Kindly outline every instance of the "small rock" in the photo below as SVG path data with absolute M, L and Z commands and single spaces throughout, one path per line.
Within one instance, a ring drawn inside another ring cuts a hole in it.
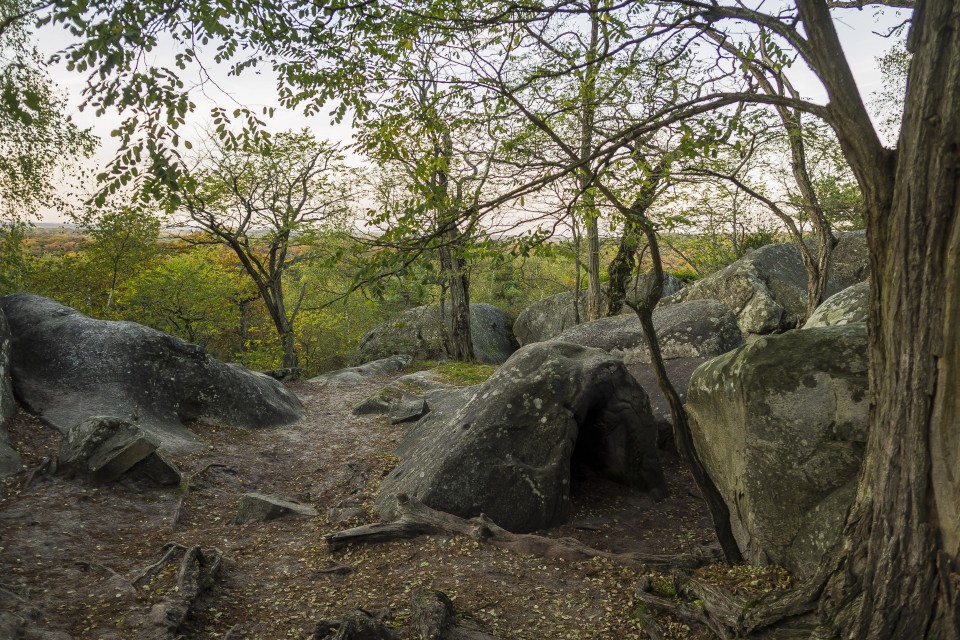
M 84 421 L 69 431 L 61 447 L 60 454 L 60 462 L 65 468 L 94 476 L 98 481 L 109 482 L 114 481 L 137 464 L 155 452 L 158 446 L 157 442 L 147 437 L 139 427 L 128 421 L 121 418 L 104 416 L 95 416 Z
M 312 507 L 280 498 L 257 493 L 250 493 L 242 495 L 235 521 L 236 525 L 254 521 L 267 521 L 290 515 L 313 516 L 319 515 L 317 510 Z
M 428 407 L 426 402 L 421 396 L 405 395 L 400 400 L 393 403 L 390 407 L 388 416 L 391 424 L 397 424 L 405 422 L 418 420 L 428 412 Z
M 348 507 L 344 508 L 336 507 L 328 510 L 328 517 L 331 522 L 342 522 L 357 519 L 362 519 L 367 515 L 364 509 L 357 507 Z

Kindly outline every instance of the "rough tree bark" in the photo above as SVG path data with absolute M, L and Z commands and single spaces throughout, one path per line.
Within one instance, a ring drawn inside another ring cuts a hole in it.
M 836 128 L 847 155 L 859 160 L 854 166 L 865 195 L 871 263 L 870 368 L 873 397 L 870 432 L 856 500 L 845 529 L 843 550 L 819 603 L 823 627 L 834 637 L 885 639 L 902 638 L 960 638 L 960 476 L 960 393 L 960 169 L 960 4 L 952 0 L 918 1 L 908 45 L 914 54 L 910 70 L 904 119 L 894 164 L 883 155 L 863 155 L 864 141 L 854 138 L 853 126 Z M 824 0 L 796 0 L 812 45 L 830 55 L 840 49 Z

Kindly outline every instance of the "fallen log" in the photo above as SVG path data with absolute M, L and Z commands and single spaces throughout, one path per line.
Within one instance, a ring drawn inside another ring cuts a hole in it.
M 462 535 L 519 553 L 537 555 L 545 558 L 572 561 L 605 558 L 628 566 L 665 568 L 696 568 L 723 560 L 718 549 L 707 548 L 704 554 L 656 555 L 633 553 L 612 553 L 590 547 L 572 538 L 552 538 L 530 534 L 515 534 L 500 527 L 484 515 L 468 520 L 426 506 L 416 499 L 401 493 L 397 498 L 398 519 L 391 522 L 369 524 L 325 535 L 329 551 L 335 551 L 353 543 L 371 544 L 418 537 L 422 535 L 439 534 Z

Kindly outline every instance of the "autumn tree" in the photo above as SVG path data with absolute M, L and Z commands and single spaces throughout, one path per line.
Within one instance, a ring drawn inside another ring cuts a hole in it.
M 187 184 L 191 185 L 183 199 L 181 224 L 205 235 L 191 237 L 193 242 L 222 244 L 234 252 L 244 271 L 256 287 L 273 323 L 282 348 L 284 367 L 298 368 L 294 324 L 306 292 L 302 285 L 293 291 L 288 290 L 297 265 L 320 257 L 310 242 L 311 234 L 344 222 L 349 213 L 353 193 L 342 153 L 338 146 L 318 140 L 306 132 L 289 132 L 276 135 L 271 141 L 262 139 L 235 147 L 212 138 L 208 152 L 202 155 Z

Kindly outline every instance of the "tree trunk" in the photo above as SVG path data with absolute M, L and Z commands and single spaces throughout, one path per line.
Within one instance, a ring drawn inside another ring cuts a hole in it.
M 654 271 L 654 284 L 648 288 L 646 297 L 632 306 L 640 321 L 658 383 L 670 406 L 674 437 L 678 453 L 687 465 L 711 514 L 717 536 L 727 562 L 733 564 L 741 563 L 743 558 L 732 531 L 729 510 L 722 496 L 706 470 L 695 448 L 686 412 L 678 394 L 667 374 L 652 319 L 653 310 L 662 296 L 664 277 L 656 232 L 644 218 L 633 222 L 643 230 L 647 239 Z
M 909 77 L 904 121 L 898 147 L 895 177 L 878 161 L 865 183 L 871 265 L 870 361 L 873 402 L 870 433 L 856 501 L 845 528 L 843 553 L 820 602 L 824 629 L 835 637 L 883 639 L 906 638 L 957 639 L 960 634 L 960 475 L 960 270 L 960 4 L 952 0 L 919 1 L 909 42 L 914 54 Z M 884 184 L 893 185 L 889 198 L 882 197 Z
M 578 176 L 580 207 L 584 220 L 584 228 L 587 240 L 587 253 L 586 268 L 588 279 L 587 304 L 587 320 L 591 321 L 602 317 L 603 295 L 600 284 L 600 265 L 599 212 L 596 205 L 593 184 L 594 176 L 588 164 L 582 166 Z M 594 150 L 594 128 L 596 112 L 596 98 L 597 60 L 600 32 L 600 18 L 597 0 L 591 0 L 590 5 L 591 32 L 588 47 L 585 53 L 585 66 L 581 80 L 580 93 L 581 123 L 579 153 L 581 162 L 587 163 Z
M 639 249 L 641 239 L 638 226 L 632 219 L 626 219 L 618 252 L 608 268 L 608 303 L 606 316 L 618 315 L 622 311 L 628 285 L 636 264 L 634 257 Z M 632 215 L 645 220 L 647 211 L 655 201 L 660 183 L 664 177 L 667 160 L 652 168 L 649 178 L 643 185 L 640 193 L 631 207 Z
M 625 221 L 623 231 L 617 253 L 608 267 L 608 291 L 606 316 L 614 316 L 620 314 L 623 308 L 629 282 L 636 266 L 634 257 L 639 249 L 640 245 L 640 237 L 629 221 Z
M 445 243 L 440 250 L 441 262 L 450 294 L 450 322 L 447 326 L 449 339 L 448 354 L 455 361 L 470 362 L 475 359 L 472 341 L 470 317 L 469 279 L 463 258 L 458 254 L 456 245 L 458 241 L 456 228 L 445 234 Z

